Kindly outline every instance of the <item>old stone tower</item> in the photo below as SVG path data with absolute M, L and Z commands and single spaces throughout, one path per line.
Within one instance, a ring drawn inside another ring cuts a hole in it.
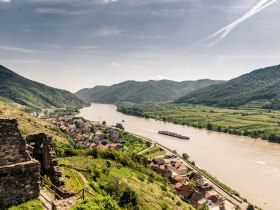
M 8 206 L 14 205 L 31 199 L 38 198 L 40 191 L 40 165 L 38 161 L 34 159 L 32 159 L 26 149 L 26 142 L 23 138 L 18 128 L 18 122 L 14 119 L 0 119 L 0 208 L 4 208 Z

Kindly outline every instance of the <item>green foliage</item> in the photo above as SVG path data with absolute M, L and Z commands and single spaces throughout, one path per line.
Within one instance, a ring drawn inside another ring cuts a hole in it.
M 43 206 L 41 202 L 38 200 L 32 200 L 25 203 L 21 204 L 20 205 L 9 208 L 8 210 L 35 210 L 33 209 L 39 210 L 43 210 Z
M 91 89 L 83 89 L 77 92 L 76 95 L 83 100 L 88 102 L 105 103 L 114 103 L 127 102 L 136 103 L 159 102 L 169 102 L 174 100 L 194 90 L 201 88 L 206 87 L 212 84 L 216 84 L 221 81 L 204 80 L 192 81 L 188 81 L 178 82 L 166 80 L 162 80 L 160 81 L 150 81 L 142 82 L 132 81 L 128 81 L 111 86 L 97 86 Z
M 183 153 L 182 156 L 184 160 L 188 161 L 190 157 L 189 156 L 187 153 Z
M 120 138 L 122 138 L 124 142 L 124 151 L 133 153 L 137 153 L 144 150 L 149 147 L 150 143 L 148 143 L 145 141 L 135 136 L 128 134 L 130 133 L 124 132 L 120 132 Z
M 272 109 L 280 109 L 280 94 L 279 96 L 280 88 L 280 65 L 276 66 L 268 67 L 267 68 L 256 70 L 248 74 L 243 75 L 229 81 L 218 84 L 212 85 L 212 86 L 195 91 L 181 98 L 176 101 L 178 103 L 183 103 L 202 104 L 214 106 L 225 107 L 235 107 L 246 104 L 253 101 L 267 101 L 267 104 L 263 104 L 263 108 Z
M 119 206 L 121 207 L 137 209 L 139 208 L 136 208 L 138 204 L 138 202 L 137 197 L 135 192 L 129 188 L 126 188 L 123 192 L 121 196 L 120 197 Z
M 121 123 L 117 123 L 116 126 L 116 128 L 118 128 L 122 130 L 124 130 L 124 127 Z
M 45 85 L 40 83 L 29 80 L 19 75 L 0 65 L 0 97 L 30 108 L 33 110 L 46 108 L 52 108 L 75 107 L 81 107 L 85 105 L 83 101 L 82 101 L 73 94 L 67 91 L 54 88 Z
M 208 206 L 205 204 L 201 204 L 203 205 L 199 205 L 197 208 L 197 210 L 209 210 Z
M 146 165 L 144 157 L 135 154 L 111 151 L 112 155 L 105 154 L 111 159 L 104 159 L 104 152 L 97 150 L 98 158 L 96 159 L 89 156 L 78 156 L 62 158 L 59 158 L 59 163 L 62 168 L 63 175 L 68 175 L 68 178 L 64 177 L 66 184 L 66 189 L 74 189 L 73 186 L 81 185 L 81 189 L 84 186 L 91 186 L 93 197 L 100 196 L 102 197 L 109 196 L 122 209 L 160 209 L 164 202 L 165 203 L 174 207 L 179 206 L 176 204 L 179 199 L 173 191 L 173 187 L 169 182 L 160 175 L 154 172 L 148 167 Z M 70 172 L 79 171 L 87 179 L 88 183 L 84 182 L 83 179 L 78 179 L 79 173 L 70 174 L 70 173 L 65 174 L 65 170 L 68 172 L 70 168 Z M 186 203 L 182 202 L 181 205 L 182 209 L 188 209 L 190 206 Z M 79 202 L 78 207 L 85 210 L 87 208 L 91 209 L 91 205 L 81 207 Z M 162 186 L 165 186 L 165 191 L 162 190 Z M 143 178 L 143 181 L 139 180 L 139 177 Z M 149 183 L 148 178 L 153 181 Z
M 115 200 L 113 200 L 110 196 L 106 196 L 98 195 L 92 199 L 83 201 L 71 208 L 71 210 L 120 210 L 120 208 Z
M 198 105 L 194 106 L 189 104 L 159 104 L 155 103 L 153 104 L 149 104 L 133 105 L 142 110 L 143 113 L 149 117 L 161 120 L 164 116 L 168 122 L 181 124 L 182 125 L 186 125 L 198 128 L 204 128 L 215 131 L 237 135 L 241 135 L 256 138 L 261 138 L 273 142 L 280 143 L 280 128 L 279 130 L 280 122 L 279 120 L 280 116 L 280 110 L 266 110 L 259 107 L 251 108 L 244 107 L 232 108 L 221 108 Z

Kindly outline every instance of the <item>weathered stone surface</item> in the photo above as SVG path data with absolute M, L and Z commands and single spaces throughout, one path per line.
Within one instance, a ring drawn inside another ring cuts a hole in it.
M 23 139 L 19 130 L 17 121 L 14 119 L 0 119 L 0 208 L 4 208 L 13 205 L 32 199 L 38 198 L 39 194 L 40 168 L 39 162 L 31 158 L 26 148 L 26 143 L 24 139 Z
M 52 138 L 43 133 L 32 135 L 31 135 L 26 138 L 27 143 L 31 146 L 33 147 L 31 155 L 37 160 L 40 162 L 41 166 L 41 171 L 42 175 L 46 175 L 50 178 L 51 182 L 58 188 L 54 188 L 55 192 L 60 196 L 63 198 L 67 198 L 74 195 L 73 194 L 73 193 L 67 191 L 64 187 L 64 182 L 63 180 L 61 171 L 59 166 L 58 165 L 57 157 L 55 152 L 53 143 L 52 142 Z
M 0 151 L 0 166 L 4 166 L 5 165 L 18 163 L 31 160 L 30 156 L 26 150 L 26 143 L 21 134 L 18 128 L 18 124 L 16 120 L 14 119 L 0 119 L 0 146 L 1 144 Z
M 54 201 L 54 210 L 68 210 L 72 207 L 71 206 L 75 205 L 77 201 L 75 197 L 70 197 L 70 198 L 62 200 L 58 200 Z

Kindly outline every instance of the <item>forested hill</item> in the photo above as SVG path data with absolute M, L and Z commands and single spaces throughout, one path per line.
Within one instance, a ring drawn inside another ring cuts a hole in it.
M 178 98 L 192 91 L 214 84 L 220 83 L 222 81 L 216 81 L 210 80 L 204 79 L 206 80 L 191 81 L 187 81 L 179 82 L 167 80 L 156 81 L 152 80 L 143 82 L 131 81 L 127 81 L 117 84 L 110 86 L 97 86 L 93 88 L 89 89 L 82 89 L 75 94 L 81 99 L 87 102 L 106 103 L 110 103 L 127 102 L 136 103 L 159 102 L 168 102 L 173 101 Z
M 176 101 L 178 103 L 185 103 L 202 104 L 218 106 L 225 107 L 234 107 L 246 104 L 247 103 L 255 101 L 262 101 L 266 102 L 263 108 L 280 109 L 280 65 L 275 66 L 259 69 L 247 74 L 241 76 L 224 83 L 213 85 L 212 86 L 195 91 L 181 98 Z
M 1 65 L 0 66 L 0 100 L 14 102 L 21 105 L 26 106 L 30 108 L 53 108 L 76 107 L 80 107 L 84 105 L 84 102 L 77 97 L 73 94 L 67 91 L 54 88 L 45 85 L 25 78 L 15 73 Z

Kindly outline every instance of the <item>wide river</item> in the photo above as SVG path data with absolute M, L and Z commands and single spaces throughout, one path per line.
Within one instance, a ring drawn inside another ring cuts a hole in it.
M 86 119 L 93 121 L 105 121 L 111 125 L 124 121 L 123 123 L 125 130 L 154 140 L 181 154 L 185 152 L 189 154 L 191 159 L 195 161 L 196 165 L 206 170 L 211 174 L 238 192 L 249 201 L 266 210 L 280 210 L 280 144 L 269 143 L 258 139 L 237 136 L 215 132 L 179 125 L 158 121 L 151 119 L 147 119 L 130 116 L 125 115 L 116 111 L 116 106 L 112 105 L 96 104 L 92 104 L 91 107 L 82 108 L 80 115 Z M 190 141 L 182 140 L 158 134 L 158 130 L 166 130 L 190 136 Z

